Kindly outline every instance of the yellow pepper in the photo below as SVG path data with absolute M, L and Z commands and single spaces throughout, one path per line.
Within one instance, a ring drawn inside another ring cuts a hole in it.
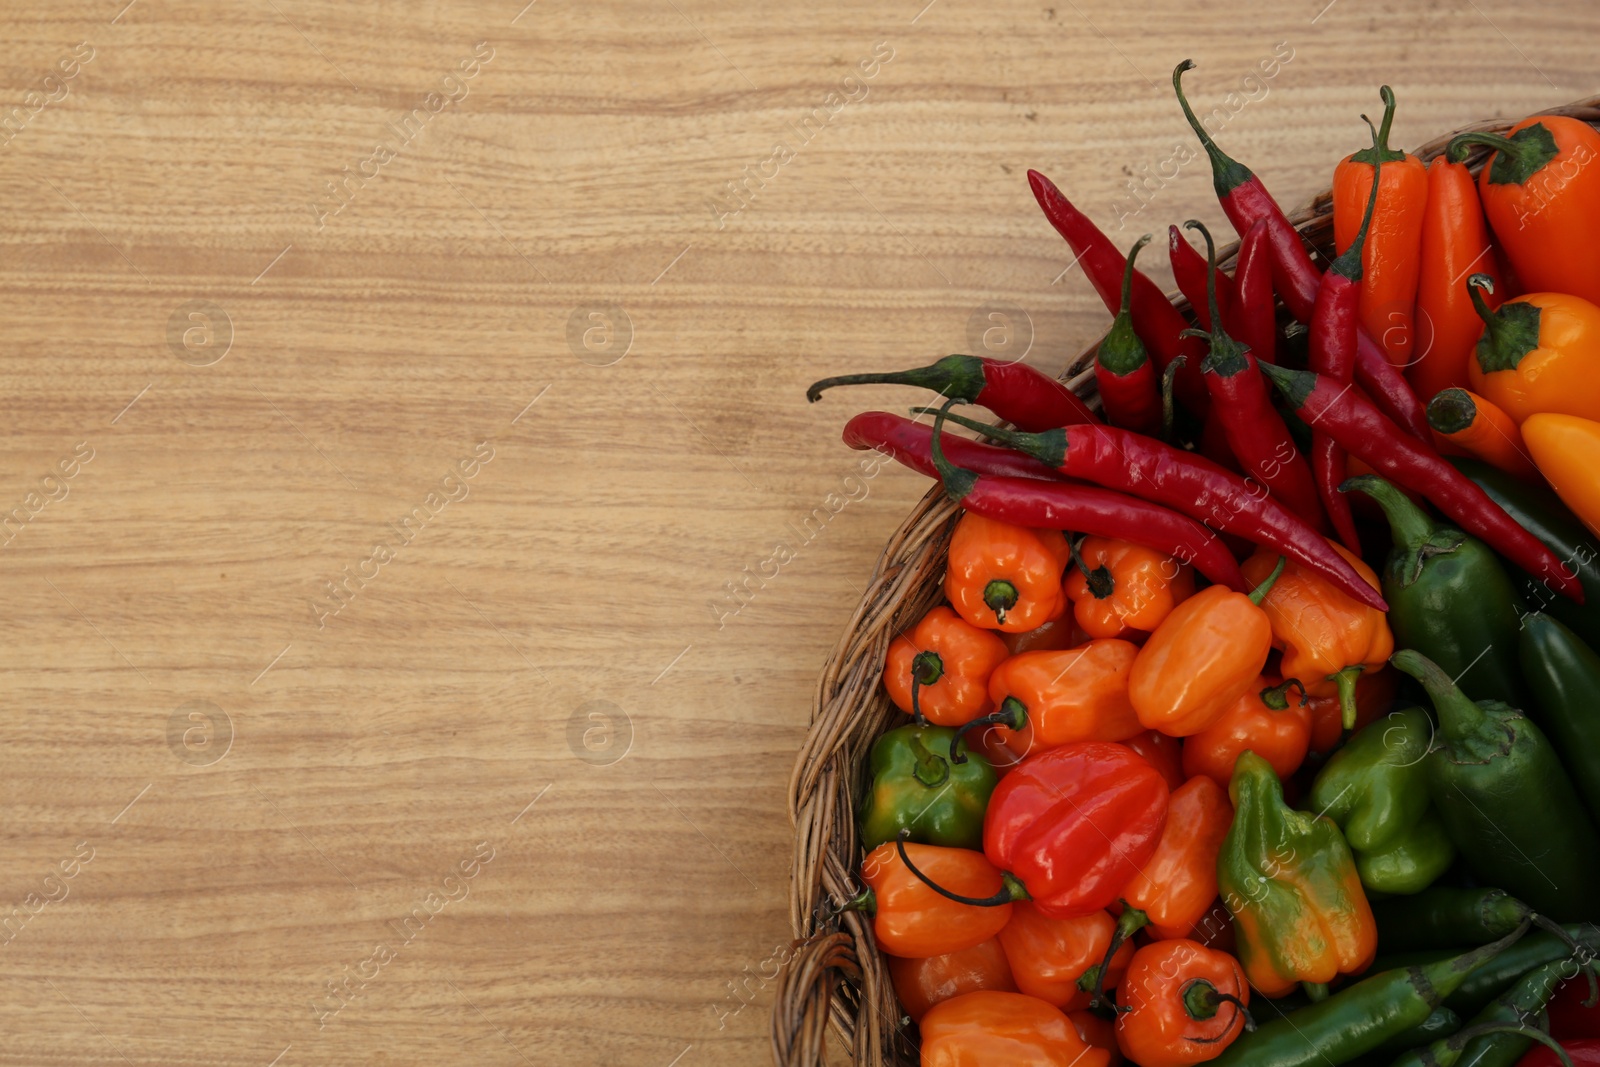
M 1492 285 L 1484 275 L 1474 274 L 1468 281 L 1473 301 L 1486 326 L 1467 368 L 1473 390 L 1507 413 L 1519 425 L 1533 414 L 1544 412 L 1568 414 L 1587 419 L 1600 419 L 1600 307 L 1580 297 L 1556 293 L 1525 294 L 1490 311 L 1479 291 Z
M 1538 468 L 1565 503 L 1590 530 L 1600 537 L 1600 423 L 1566 414 L 1541 413 L 1530 416 L 1522 425 L 1523 438 Z

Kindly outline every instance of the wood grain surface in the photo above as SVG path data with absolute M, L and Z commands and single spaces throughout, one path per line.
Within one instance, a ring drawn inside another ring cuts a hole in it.
M 1223 226 L 1203 163 L 1167 164 L 1191 143 L 1167 83 L 1176 60 L 1198 60 L 1187 82 L 1200 110 L 1226 109 L 1218 138 L 1293 203 L 1324 185 L 1387 80 L 1399 94 L 1398 143 L 1592 94 L 1599 9 L 1583 0 L 1202 3 L 1173 0 L 889 0 L 811 5 L 678 0 L 391 2 L 387 0 L 9 0 L 0 16 L 0 516 L 6 615 L 0 650 L 0 1063 L 26 1065 L 617 1064 L 655 1067 L 766 1063 L 766 1011 L 785 944 L 791 833 L 783 798 L 815 678 L 883 541 L 925 486 L 897 469 L 865 477 L 836 434 L 855 409 L 906 406 L 915 394 L 883 388 L 804 404 L 803 386 L 826 373 L 903 366 L 987 344 L 1054 369 L 1101 330 L 1106 316 L 1027 193 L 1025 168 L 1045 170 L 1123 241 L 1193 215 Z

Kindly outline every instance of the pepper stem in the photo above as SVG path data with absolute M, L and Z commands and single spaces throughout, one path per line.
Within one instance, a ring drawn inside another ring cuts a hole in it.
M 1535 1040 L 1552 1049 L 1564 1067 L 1573 1067 L 1573 1061 L 1563 1047 L 1552 1037 L 1536 1027 L 1507 1023 L 1485 1023 L 1464 1029 L 1435 1044 L 1453 1051 L 1462 1049 L 1473 1040 L 1479 1037 L 1497 1033 L 1511 1033 Z
M 1380 192 L 1381 158 L 1373 162 L 1373 178 L 1362 222 L 1356 235 L 1349 247 L 1332 262 L 1329 270 L 1353 282 L 1363 279 L 1363 256 L 1365 243 Z M 1374 131 L 1374 147 L 1379 143 L 1380 134 Z M 1385 138 L 1389 118 L 1385 118 Z
M 1459 690 L 1450 677 L 1432 661 L 1414 650 L 1407 649 L 1392 655 L 1390 662 L 1398 669 L 1421 682 L 1433 703 L 1438 714 L 1441 731 L 1453 740 L 1460 740 L 1487 721 L 1487 717 L 1482 709 Z
M 1482 145 L 1496 150 L 1495 158 L 1487 168 L 1489 183 L 1497 185 L 1524 185 L 1561 153 L 1548 127 L 1540 121 L 1506 136 L 1485 132 L 1463 133 L 1452 139 L 1446 149 L 1447 157 L 1454 162 L 1464 161 L 1472 145 Z
M 1126 900 L 1118 899 L 1124 909 L 1118 920 L 1111 939 L 1100 963 L 1086 971 L 1078 980 L 1079 990 L 1092 991 L 1089 1009 L 1106 1018 L 1116 1018 L 1116 1009 L 1104 992 L 1104 988 L 1111 961 L 1122 945 L 1149 922 L 1147 912 L 1127 904 Z M 1086 990 L 1085 984 L 1093 975 L 1092 986 Z
M 1370 497 L 1383 511 L 1389 523 L 1394 546 L 1408 551 L 1418 551 L 1439 529 L 1438 525 L 1391 483 L 1376 475 L 1358 475 L 1347 479 L 1338 486 L 1340 492 L 1359 491 Z
M 1007 612 L 1015 608 L 1021 597 L 1014 583 L 1006 579 L 993 579 L 986 584 L 983 594 L 983 602 L 995 613 L 998 624 L 1004 625 Z
M 1222 993 L 1208 980 L 1201 978 L 1192 981 L 1183 988 L 1181 996 L 1185 1011 L 1192 1020 L 1203 1021 L 1213 1018 L 1222 1004 L 1231 1004 L 1235 1006 L 1236 1014 L 1242 1019 L 1246 1032 L 1253 1032 L 1256 1028 L 1255 1022 L 1240 998 L 1231 994 Z M 1201 1044 L 1214 1044 L 1224 1039 L 1231 1028 L 1231 1023 L 1221 1034 L 1211 1038 L 1187 1038 L 1190 1042 Z
M 1597 981 L 1597 970 L 1594 955 L 1571 936 L 1562 925 L 1534 911 L 1527 904 L 1521 904 L 1526 912 L 1526 918 L 1541 929 L 1553 935 L 1572 949 L 1574 958 L 1580 962 L 1581 973 L 1585 976 L 1590 990 L 1589 996 L 1583 1003 L 1586 1008 L 1594 1008 L 1600 1001 L 1600 981 Z
M 1495 290 L 1492 277 L 1484 273 L 1478 272 L 1469 276 L 1467 283 L 1469 293 L 1474 309 L 1485 324 L 1485 329 L 1492 336 L 1496 335 L 1501 326 L 1494 313 L 1487 305 L 1482 294 L 1483 290 L 1493 295 Z
M 1341 713 L 1341 724 L 1343 733 L 1347 734 L 1355 729 L 1358 713 L 1356 701 L 1356 688 L 1360 676 L 1364 671 L 1364 665 L 1350 665 L 1326 677 L 1336 683 Z
M 913 770 L 913 775 L 920 783 L 931 788 L 943 785 L 950 777 L 949 761 L 929 749 L 918 734 L 911 734 L 910 746 L 916 756 L 916 764 Z
M 870 915 L 874 913 L 876 908 L 875 892 L 868 886 L 855 896 L 838 905 L 825 908 L 824 913 L 827 918 L 834 918 L 841 914 L 851 911 L 857 911 Z
M 913 718 L 920 726 L 927 721 L 921 712 L 919 699 L 921 686 L 930 686 L 939 681 L 943 674 L 942 658 L 932 650 L 924 650 L 913 657 L 911 668 L 912 679 L 911 696 Z
M 1449 387 L 1438 392 L 1427 404 L 1426 415 L 1430 428 L 1446 436 L 1464 431 L 1471 426 L 1477 415 L 1476 405 L 1468 391 L 1457 387 Z
M 1315 1004 L 1327 999 L 1330 993 L 1328 984 L 1323 982 L 1301 982 L 1301 989 L 1310 1001 Z
M 1131 316 L 1131 298 L 1136 256 L 1151 239 L 1151 234 L 1144 234 L 1133 246 L 1126 257 L 1120 307 L 1096 354 L 1097 364 L 1115 376 L 1122 377 L 1133 373 L 1148 361 L 1148 352 L 1135 331 Z
M 956 746 L 964 742 L 967 734 L 973 730 L 996 725 L 1004 726 L 1012 731 L 1020 731 L 1027 726 L 1027 710 L 1025 705 L 1015 697 L 1008 695 L 1002 702 L 998 711 L 973 719 L 959 727 L 951 743 L 951 762 L 960 765 L 966 763 L 966 754 L 956 751 Z
M 1384 105 L 1384 111 L 1380 127 L 1373 132 L 1373 143 L 1371 147 L 1355 153 L 1351 157 L 1354 161 L 1376 165 L 1381 162 L 1399 162 L 1405 159 L 1406 153 L 1390 148 L 1388 141 L 1396 108 L 1396 96 L 1389 85 L 1380 86 L 1380 98 Z M 1363 114 L 1362 119 L 1371 127 L 1371 121 Z
M 1175 379 L 1187 361 L 1187 356 L 1180 354 L 1175 357 L 1164 371 L 1161 378 L 1162 418 L 1162 440 L 1169 444 L 1173 444 L 1176 413 L 1175 396 Z
M 896 847 L 901 861 L 912 874 L 930 889 L 952 901 L 976 907 L 988 907 L 999 906 L 1021 900 L 1031 899 L 1022 885 L 1016 878 L 1008 873 L 1003 873 L 1003 888 L 993 896 L 986 898 L 973 898 L 954 893 L 935 883 L 919 870 L 910 859 L 904 844 L 911 831 L 902 829 L 896 838 Z
M 1048 461 L 1049 455 L 1040 442 L 1042 435 L 1012 430 L 985 423 L 949 412 L 945 409 L 926 406 L 910 408 L 912 414 L 931 414 L 938 416 L 942 411 L 944 419 L 976 431 L 1017 451 Z
M 1243 355 L 1248 350 L 1225 332 L 1218 305 L 1216 290 L 1217 269 L 1215 244 L 1208 229 L 1199 220 L 1189 219 L 1184 224 L 1185 228 L 1198 231 L 1204 239 L 1207 251 L 1206 289 L 1211 326 L 1210 332 L 1198 331 L 1183 331 L 1207 338 L 1209 342 L 1209 351 L 1203 363 L 1203 367 L 1228 378 L 1249 369 L 1249 363 Z
M 1276 565 L 1271 573 L 1247 595 L 1254 604 L 1260 605 L 1269 593 L 1284 570 L 1286 565 L 1286 557 L 1280 556 Z
M 1253 179 L 1253 173 L 1246 167 L 1222 152 L 1196 116 L 1185 96 L 1181 82 L 1181 75 L 1196 65 L 1192 60 L 1187 59 L 1177 64 L 1172 76 L 1173 85 L 1179 103 L 1189 124 L 1199 138 L 1209 158 L 1212 169 L 1214 187 L 1219 198 L 1225 198 L 1237 187 Z
M 952 397 L 936 413 L 930 445 L 931 457 L 947 496 L 958 505 L 971 492 L 979 477 L 975 472 L 960 467 L 949 461 L 942 448 L 942 438 L 943 426 L 951 406 L 959 401 Z
M 840 385 L 877 384 L 896 384 L 916 386 L 932 390 L 953 399 L 976 403 L 985 386 L 984 365 L 978 357 L 967 355 L 949 355 L 928 366 L 897 372 L 868 373 L 836 376 L 817 381 L 808 388 L 806 395 L 809 402 L 816 403 L 823 391 Z
M 1081 541 L 1069 541 L 1069 549 L 1071 560 L 1085 577 L 1089 592 L 1098 600 L 1108 599 L 1115 591 L 1114 579 L 1108 568 L 1103 564 L 1091 570 L 1087 565 L 1081 554 Z
M 1296 678 L 1288 678 L 1277 686 L 1261 689 L 1259 696 L 1263 704 L 1271 710 L 1278 711 L 1287 710 L 1289 706 L 1287 692 L 1291 687 L 1298 688 L 1300 695 L 1299 707 L 1304 707 L 1308 702 L 1308 698 L 1304 685 Z

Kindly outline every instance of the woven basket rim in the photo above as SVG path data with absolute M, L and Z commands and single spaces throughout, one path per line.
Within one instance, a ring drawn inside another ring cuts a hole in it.
M 878 677 L 890 637 L 908 627 L 941 598 L 942 561 L 959 509 L 933 485 L 890 536 L 875 565 L 865 591 L 823 667 L 815 695 L 812 720 L 789 782 L 789 811 L 796 828 L 789 917 L 797 942 L 776 987 L 771 1023 L 773 1059 L 781 1067 L 810 1067 L 824 1063 L 828 1030 L 840 1037 L 857 1067 L 899 1067 L 918 1063 L 917 1051 L 898 1024 L 901 1012 L 868 921 L 854 911 L 828 922 L 819 914 L 819 903 L 849 898 L 859 857 L 853 804 L 866 780 L 866 760 L 872 743 L 891 724 L 904 718 L 882 692 Z M 1310 244 L 1326 256 L 1332 241 L 1331 190 L 1322 192 L 1289 216 Z M 1092 365 L 1098 339 L 1069 364 L 1061 377 L 1085 399 L 1095 400 Z M 1413 153 L 1426 162 L 1440 155 L 1452 136 L 1462 132 L 1505 132 L 1513 121 L 1491 120 L 1472 124 L 1425 144 Z M 1540 116 L 1570 116 L 1600 128 L 1600 95 L 1536 113 Z M 1477 172 L 1490 150 L 1477 146 L 1465 162 Z M 1236 242 L 1220 255 L 1224 265 L 1236 255 Z

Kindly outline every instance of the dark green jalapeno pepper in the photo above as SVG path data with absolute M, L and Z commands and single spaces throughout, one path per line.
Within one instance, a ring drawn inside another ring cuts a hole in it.
M 1525 615 L 1519 644 L 1523 673 L 1534 702 L 1530 710 L 1557 749 L 1592 817 L 1600 818 L 1600 734 L 1596 726 L 1596 709 L 1600 696 L 1600 657 L 1567 626 L 1541 611 Z

